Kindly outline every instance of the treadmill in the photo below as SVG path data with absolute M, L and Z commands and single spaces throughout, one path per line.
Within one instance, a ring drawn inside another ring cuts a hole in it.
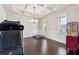
M 16 21 L 18 22 L 10 21 L 5 20 L 4 22 L 0 23 L 0 55 L 23 55 L 24 51 L 23 47 L 24 49 L 23 44 L 23 32 L 24 26 L 19 23 L 21 22 Z

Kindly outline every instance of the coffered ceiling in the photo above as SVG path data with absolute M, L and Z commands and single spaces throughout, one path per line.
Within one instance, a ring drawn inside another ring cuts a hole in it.
M 2 5 L 8 13 L 13 13 L 11 14 L 16 13 L 28 16 L 34 17 L 34 16 L 38 18 L 40 18 L 52 12 L 54 12 L 61 9 L 66 8 L 72 5 L 70 4 L 6 4 Z

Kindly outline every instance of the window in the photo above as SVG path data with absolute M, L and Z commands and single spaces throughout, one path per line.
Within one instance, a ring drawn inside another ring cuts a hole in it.
M 58 17 L 59 22 L 58 26 L 59 24 L 59 33 L 62 35 L 66 35 L 66 30 L 67 18 L 66 14 L 64 14 Z

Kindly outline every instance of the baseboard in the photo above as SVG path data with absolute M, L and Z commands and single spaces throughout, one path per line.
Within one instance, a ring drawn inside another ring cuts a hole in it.
M 55 40 L 52 38 L 44 36 L 45 38 L 58 42 L 62 44 L 65 44 L 66 46 L 66 43 L 61 42 L 57 40 Z
M 44 38 L 49 39 L 47 40 L 52 40 L 65 45 L 67 44 L 56 40 L 55 40 L 52 38 L 44 36 Z M 34 36 L 24 36 L 23 38 L 25 39 L 26 38 L 32 38 Z
M 47 40 L 55 41 L 56 42 L 64 45 L 65 47 L 66 44 L 55 40 L 45 37 Z
M 33 36 L 31 36 L 25 36 L 22 38 L 29 38 Z

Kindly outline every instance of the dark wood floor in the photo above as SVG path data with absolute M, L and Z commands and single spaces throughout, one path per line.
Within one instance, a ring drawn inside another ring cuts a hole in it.
M 27 38 L 25 38 L 24 41 L 24 54 L 27 55 L 59 55 L 62 54 L 60 55 L 66 54 L 66 49 L 65 44 L 60 43 L 46 38 L 38 40 L 31 37 Z

